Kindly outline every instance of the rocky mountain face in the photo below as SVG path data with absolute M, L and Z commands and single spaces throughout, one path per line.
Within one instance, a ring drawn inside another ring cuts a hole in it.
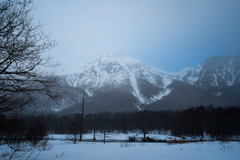
M 146 109 L 155 110 L 173 110 L 187 108 L 192 106 L 207 105 L 223 106 L 240 105 L 240 60 L 239 56 L 235 57 L 225 56 L 219 56 L 210 58 L 204 61 L 195 68 L 186 68 L 177 73 L 171 73 L 147 65 L 133 58 L 127 54 L 121 53 L 114 53 L 102 56 L 94 61 L 91 62 L 82 67 L 74 73 L 60 77 L 67 91 L 72 90 L 75 88 L 85 88 L 87 95 L 85 103 L 87 113 L 110 112 L 120 112 Z M 77 96 L 82 97 L 82 92 L 70 95 L 66 95 L 65 106 L 61 111 L 63 114 L 68 113 L 72 113 L 80 110 L 81 104 L 81 98 L 77 98 L 78 100 L 72 101 L 70 100 Z M 72 103 L 68 107 L 66 101 Z
M 128 92 L 134 96 L 137 100 L 137 105 L 144 104 L 148 104 L 160 99 L 164 96 L 168 95 L 171 91 L 166 87 L 172 83 L 173 76 L 172 75 L 149 66 L 137 60 L 126 54 L 120 53 L 115 53 L 102 56 L 94 61 L 87 64 L 74 73 L 66 76 L 66 81 L 70 86 L 83 88 L 85 86 L 87 94 L 91 96 L 104 92 L 108 92 L 113 90 L 117 90 L 125 92 Z
M 208 59 L 204 61 L 194 69 L 187 72 L 187 73 L 181 80 L 190 84 L 200 86 L 231 86 L 236 85 L 240 83 L 240 61 L 239 56 L 237 57 L 223 56 L 217 56 Z
M 57 104 L 51 101 L 47 96 L 39 95 L 35 95 L 37 98 L 35 105 L 37 107 L 30 107 L 27 112 L 35 114 L 50 113 L 58 112 L 60 114 L 69 114 L 81 112 L 83 93 L 85 87 L 85 113 L 116 112 L 122 112 L 144 110 L 179 110 L 202 105 L 207 106 L 211 104 L 215 106 L 240 106 L 240 55 L 235 57 L 225 56 L 219 56 L 210 58 L 204 61 L 195 68 L 183 68 L 180 72 L 174 73 L 167 72 L 147 65 L 139 61 L 124 53 L 114 53 L 102 56 L 94 61 L 90 62 L 73 73 L 59 77 L 62 83 L 62 87 L 65 93 L 64 97 Z

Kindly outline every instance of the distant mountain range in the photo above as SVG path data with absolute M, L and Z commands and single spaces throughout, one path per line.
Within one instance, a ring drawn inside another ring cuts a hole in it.
M 73 73 L 68 75 L 60 76 L 64 88 L 68 88 L 67 91 L 69 92 L 75 88 L 83 89 L 84 87 L 87 94 L 86 99 L 86 108 L 88 108 L 87 112 L 91 113 L 106 112 L 106 111 L 113 112 L 131 111 L 147 109 L 154 110 L 172 110 L 188 108 L 192 106 L 207 105 L 221 106 L 240 105 L 240 56 L 235 57 L 225 56 L 218 56 L 210 58 L 204 61 L 195 68 L 185 68 L 179 72 L 175 73 L 168 72 L 149 66 L 127 54 L 115 52 L 115 53 L 104 55 L 80 68 Z M 79 111 L 81 106 L 81 102 L 82 90 L 77 94 L 73 94 L 72 97 L 79 97 L 78 101 L 72 102 L 70 106 L 65 103 L 64 107 L 59 109 L 64 113 Z
M 217 56 L 208 59 L 204 61 L 194 69 L 188 72 L 181 80 L 190 84 L 198 86 L 229 86 L 238 85 L 240 82 L 240 61 L 239 56 L 235 57 L 225 56 Z
M 235 57 L 225 56 L 218 56 L 210 58 L 204 61 L 195 68 L 185 68 L 179 72 L 175 73 L 168 72 L 149 66 L 138 60 L 133 58 L 127 54 L 115 52 L 115 53 L 104 55 L 80 68 L 71 74 L 59 76 L 62 82 L 62 86 L 66 93 L 64 97 L 59 104 L 58 108 L 47 100 L 42 100 L 41 103 L 48 104 L 49 108 L 53 109 L 61 114 L 64 114 L 80 112 L 82 99 L 83 88 L 85 87 L 86 97 L 85 103 L 86 113 L 113 112 L 120 112 L 142 110 L 146 109 L 153 110 L 179 110 L 195 106 L 203 105 L 206 106 L 211 104 L 215 106 L 223 106 L 240 105 L 240 55 Z

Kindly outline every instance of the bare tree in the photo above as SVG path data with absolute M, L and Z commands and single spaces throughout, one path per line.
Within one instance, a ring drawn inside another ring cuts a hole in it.
M 84 105 L 85 101 L 84 103 L 85 97 L 85 87 L 84 85 L 83 94 L 82 107 L 82 112 L 81 119 L 80 132 L 80 141 L 82 141 L 82 137 L 84 129 Z
M 31 13 L 33 9 L 33 0 L 2 0 L 0 3 L 0 87 L 0 113 L 7 112 L 16 112 L 23 108 L 26 104 L 33 103 L 35 98 L 33 93 L 38 93 L 46 95 L 55 100 L 59 98 L 61 94 L 59 90 L 59 82 L 56 76 L 52 73 L 41 71 L 41 67 L 51 67 L 58 66 L 58 63 L 53 63 L 51 57 L 43 58 L 42 53 L 52 48 L 56 45 L 56 42 L 49 40 L 49 36 L 42 33 L 42 24 L 33 24 L 33 17 Z
M 95 120 L 95 114 L 94 112 L 92 120 L 93 124 L 93 131 L 94 133 L 93 137 L 93 141 L 96 141 L 96 136 L 95 135 L 96 131 Z
M 142 118 L 143 122 L 141 128 L 142 131 L 144 136 L 143 140 L 146 141 L 146 135 L 149 131 L 148 126 L 149 125 L 148 122 L 148 111 L 146 110 L 145 109 L 142 113 L 143 120 Z
M 70 125 L 68 129 L 68 133 L 70 140 L 74 143 L 72 144 L 76 144 L 78 139 L 79 139 L 80 135 L 80 127 L 79 129 L 80 124 L 79 121 L 75 120 L 76 121 L 73 121 Z

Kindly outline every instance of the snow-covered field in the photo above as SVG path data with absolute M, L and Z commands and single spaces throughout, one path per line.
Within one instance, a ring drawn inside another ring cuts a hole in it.
M 80 159 L 87 160 L 129 160 L 151 160 L 155 159 L 174 160 L 178 159 L 191 160 L 205 160 L 209 159 L 224 160 L 240 160 L 240 142 L 217 142 L 219 141 L 211 142 L 200 142 L 196 143 L 174 144 L 170 145 L 166 143 L 152 143 L 136 142 L 132 143 L 128 142 L 109 142 L 105 143 L 99 142 L 81 142 L 73 145 L 71 141 L 59 140 L 49 140 L 49 144 L 52 146 L 50 150 L 44 151 L 41 152 L 36 159 L 39 160 L 49 160 L 53 159 L 72 160 L 76 160 Z M 113 137 L 118 138 L 122 137 L 122 140 L 124 140 L 124 134 L 120 134 L 118 135 L 106 135 L 109 139 Z M 1 154 L 4 152 L 10 151 L 5 144 L 0 146 L 1 150 Z M 52 138 L 64 139 L 65 135 L 52 135 Z M 39 153 L 36 149 L 30 159 Z M 93 137 L 89 134 L 84 136 L 85 139 Z M 103 136 L 102 134 L 96 134 L 99 138 Z M 5 157 L 2 157 L 3 160 L 9 158 Z M 160 135 L 163 137 L 166 135 Z
M 204 141 L 209 141 L 213 139 L 208 135 L 205 135 L 203 139 L 200 135 L 198 138 L 197 136 L 193 137 L 189 137 L 185 136 L 186 137 L 180 137 L 172 136 L 171 137 L 170 132 L 159 134 L 156 133 L 158 132 L 153 132 L 151 133 L 146 134 L 146 137 L 149 137 L 154 140 L 171 141 L 175 139 L 178 140 L 187 140 L 191 141 L 198 140 L 202 139 Z M 111 142 L 128 141 L 129 139 L 129 137 L 135 137 L 137 142 L 141 142 L 141 139 L 143 139 L 143 134 L 141 133 L 126 133 L 128 134 L 122 133 L 107 133 L 105 137 L 105 138 L 107 142 Z M 64 134 L 53 134 L 46 137 L 50 140 L 64 140 L 69 139 L 69 136 Z M 88 142 L 92 142 L 93 138 L 93 134 L 89 133 L 91 134 L 84 134 L 83 137 L 83 141 Z M 95 137 L 97 142 L 102 142 L 104 138 L 104 134 L 102 133 L 96 133 Z M 240 141 L 240 137 L 238 136 L 239 137 L 234 137 L 227 139 L 230 140 Z M 214 140 L 216 140 L 215 138 Z
M 209 159 L 224 160 L 240 160 L 240 144 L 235 142 L 221 144 L 218 142 L 212 142 L 194 143 L 182 144 L 168 145 L 165 143 L 118 143 L 120 142 L 112 143 L 104 143 L 84 142 L 76 144 L 71 144 L 64 142 L 58 141 L 50 142 L 53 143 L 53 147 L 51 150 L 43 152 L 37 159 L 39 160 L 54 159 L 59 156 L 59 158 L 63 160 L 67 160 L 71 159 L 73 160 L 77 159 L 92 160 L 135 160 L 151 160 L 155 159 L 174 160 L 178 159 L 191 160 L 205 160 Z
M 107 142 L 118 141 L 125 141 L 129 140 L 129 137 L 136 137 L 136 141 L 141 141 L 142 137 L 143 139 L 143 134 L 129 133 L 126 134 L 122 133 L 109 133 L 107 134 L 106 134 L 105 138 Z M 146 137 L 149 137 L 156 140 L 162 139 L 160 140 L 165 140 L 170 141 L 168 140 L 176 139 L 178 140 L 183 139 L 182 138 L 171 136 L 170 135 L 166 133 L 167 134 L 157 134 L 151 133 L 153 134 L 146 134 Z M 51 140 L 65 140 L 71 138 L 67 135 L 57 134 L 51 134 L 53 135 L 49 135 L 47 138 Z M 83 137 L 83 141 L 88 141 L 88 142 L 93 140 L 93 134 L 84 134 Z M 102 133 L 96 133 L 95 136 L 97 142 L 99 141 L 103 141 L 104 139 L 104 134 Z M 206 140 L 208 140 L 211 138 L 207 137 L 206 136 Z M 185 138 L 193 140 L 191 139 L 193 138 L 188 137 Z M 195 137 L 196 139 L 200 139 L 199 137 Z

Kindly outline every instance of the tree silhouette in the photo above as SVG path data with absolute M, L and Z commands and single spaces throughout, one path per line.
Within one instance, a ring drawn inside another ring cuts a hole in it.
M 39 69 L 42 67 L 53 67 L 58 65 L 58 63 L 52 63 L 52 57 L 42 57 L 42 53 L 52 48 L 56 45 L 56 41 L 50 41 L 48 36 L 41 32 L 42 26 L 40 23 L 35 25 L 33 23 L 33 16 L 30 14 L 33 9 L 33 0 L 4 0 L 0 2 L 0 87 L 0 113 L 7 112 L 9 113 L 18 111 L 28 104 L 33 102 L 37 95 L 32 93 L 44 94 L 55 100 L 61 97 L 61 92 L 59 89 L 59 82 L 54 74 L 45 72 Z

